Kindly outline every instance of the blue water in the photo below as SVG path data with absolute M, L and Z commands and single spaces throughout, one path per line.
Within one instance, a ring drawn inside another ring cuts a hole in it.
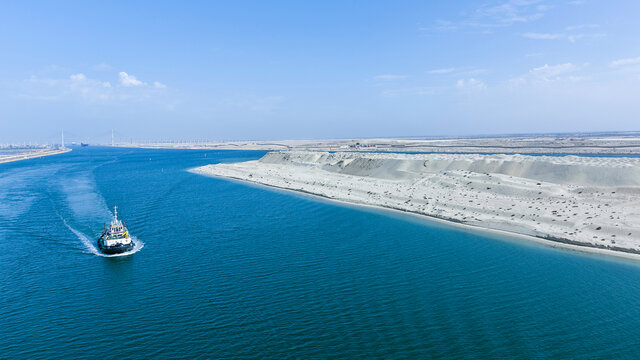
M 306 359 L 323 358 L 640 358 L 640 266 L 635 263 L 553 249 L 507 238 L 494 238 L 394 213 L 340 205 L 300 195 L 189 173 L 189 168 L 214 162 L 257 159 L 262 152 L 119 149 L 93 147 L 76 149 L 66 154 L 0 165 L 0 359 L 233 358 Z M 93 243 L 115 204 L 140 246 L 136 253 L 122 257 L 103 257 L 96 254 Z

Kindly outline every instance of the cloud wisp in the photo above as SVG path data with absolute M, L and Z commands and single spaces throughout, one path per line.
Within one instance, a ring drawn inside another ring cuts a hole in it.
M 584 80 L 585 76 L 580 76 L 572 75 L 583 69 L 587 65 L 578 65 L 571 63 L 563 63 L 554 65 L 545 64 L 545 65 L 531 69 L 527 73 L 517 77 L 509 79 L 507 83 L 513 85 L 523 85 L 544 84 L 549 85 L 554 82 L 563 81 L 575 81 Z
M 142 86 L 146 86 L 147 84 L 137 79 L 135 76 L 127 74 L 126 72 L 119 72 L 119 76 L 120 82 L 121 85 L 127 87 Z
M 76 98 L 91 103 L 105 102 L 119 100 L 149 99 L 159 91 L 166 88 L 166 85 L 156 81 L 151 87 L 146 83 L 139 80 L 136 77 L 121 71 L 118 75 L 119 86 L 115 86 L 109 81 L 105 81 L 97 79 L 91 78 L 82 73 L 74 73 L 67 77 L 61 78 L 42 77 L 34 75 L 27 79 L 20 82 L 18 86 L 18 93 L 20 97 L 41 100 L 53 101 Z
M 593 38 L 603 38 L 607 36 L 605 33 L 575 33 L 571 34 L 563 33 L 545 33 L 528 32 L 521 34 L 522 37 L 534 40 L 560 40 L 564 39 L 569 41 L 573 43 L 580 39 Z
M 521 36 L 529 39 L 540 40 L 552 40 L 564 38 L 565 36 L 564 34 L 542 33 L 528 32 L 523 34 Z
M 441 69 L 436 69 L 428 70 L 427 73 L 430 74 L 445 74 L 450 73 L 456 70 L 455 68 L 439 68 Z
M 640 57 L 635 57 L 637 58 L 626 58 L 615 60 L 611 62 L 610 61 L 609 67 L 615 68 L 626 67 L 624 66 L 635 65 L 640 64 Z
M 483 90 L 487 88 L 486 84 L 482 81 L 474 78 L 470 78 L 466 79 L 459 79 L 456 83 L 456 88 L 459 90 Z
M 523 23 L 537 20 L 543 17 L 545 12 L 552 8 L 552 6 L 541 4 L 542 0 L 512 0 L 496 5 L 484 5 L 476 10 L 476 14 L 479 18 L 491 20 L 489 25 L 496 26 L 510 26 L 516 23 Z
M 448 68 L 441 68 L 429 70 L 426 71 L 426 74 L 436 76 L 451 76 L 460 77 L 471 76 L 486 73 L 489 71 L 487 69 L 470 67 L 458 67 L 460 68 L 452 67 Z
M 409 77 L 405 75 L 389 74 L 384 74 L 382 75 L 378 75 L 373 78 L 376 80 L 386 80 L 384 81 L 392 80 L 396 80 L 405 79 Z
M 556 6 L 543 4 L 543 0 L 509 0 L 499 3 L 485 4 L 470 11 L 465 12 L 460 19 L 455 21 L 442 19 L 436 20 L 434 28 L 420 28 L 424 30 L 450 31 L 468 28 L 476 28 L 485 29 L 510 27 L 516 24 L 529 23 L 543 18 L 548 11 Z

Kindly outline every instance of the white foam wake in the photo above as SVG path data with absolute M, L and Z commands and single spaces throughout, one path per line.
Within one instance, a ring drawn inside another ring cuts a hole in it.
M 134 248 L 130 251 L 119 254 L 111 254 L 111 255 L 100 252 L 96 246 L 96 242 L 94 241 L 83 233 L 75 229 L 68 224 L 65 219 L 62 219 L 65 226 L 76 235 L 85 247 L 88 252 L 94 255 L 104 257 L 110 257 L 127 256 L 136 253 L 144 247 L 144 242 L 140 240 L 134 236 L 131 237 L 134 244 Z

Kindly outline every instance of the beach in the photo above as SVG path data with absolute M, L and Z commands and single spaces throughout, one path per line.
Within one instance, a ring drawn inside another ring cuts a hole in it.
M 18 152 L 10 154 L 0 154 L 0 163 L 5 163 L 36 158 L 47 156 L 55 155 L 71 151 L 71 149 L 67 148 L 61 148 L 59 149 L 48 149 L 30 150 L 22 152 Z
M 582 249 L 621 252 L 627 254 L 640 254 L 640 158 L 600 157 L 453 154 L 422 154 L 284 151 L 268 153 L 259 160 L 236 163 L 214 164 L 196 168 L 192 171 L 206 175 L 237 179 L 274 187 L 297 191 L 354 204 L 373 206 L 402 211 L 480 228 L 534 237 L 556 245 Z

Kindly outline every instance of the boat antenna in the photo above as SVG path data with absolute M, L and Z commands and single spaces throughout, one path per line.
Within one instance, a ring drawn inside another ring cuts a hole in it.
M 114 206 L 114 219 L 117 220 L 117 206 Z

